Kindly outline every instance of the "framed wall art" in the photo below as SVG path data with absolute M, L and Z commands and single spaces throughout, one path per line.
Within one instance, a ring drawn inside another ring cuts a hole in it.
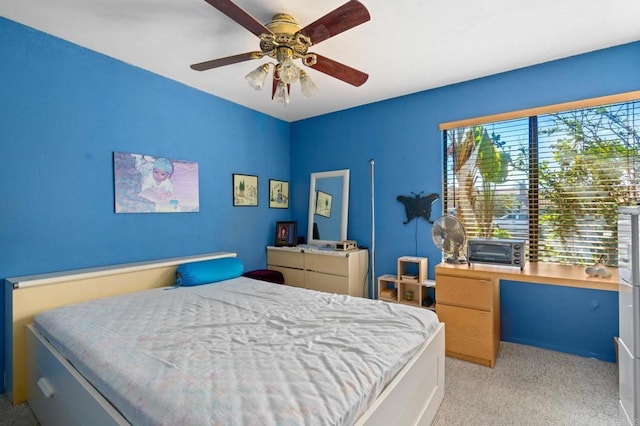
M 322 191 L 317 191 L 316 200 L 316 209 L 315 213 L 321 216 L 326 217 L 331 217 L 332 195 L 329 194 Z
M 166 213 L 199 212 L 199 196 L 198 163 L 170 158 L 153 156 L 136 153 L 113 152 L 114 176 L 115 213 Z
M 254 175 L 233 174 L 233 206 L 258 206 L 258 177 Z
M 281 208 L 285 209 L 289 207 L 289 182 L 271 179 L 269 181 L 269 208 Z
M 275 238 L 275 246 L 279 247 L 286 246 L 295 246 L 297 242 L 297 221 L 279 221 L 276 223 Z

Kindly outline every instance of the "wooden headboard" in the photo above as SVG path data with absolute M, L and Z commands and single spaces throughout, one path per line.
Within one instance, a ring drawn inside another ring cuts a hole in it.
M 5 344 L 7 354 L 6 361 L 6 387 L 9 398 L 15 404 L 27 401 L 26 372 L 26 326 L 32 323 L 35 315 L 40 312 L 60 306 L 83 301 L 172 285 L 175 283 L 175 272 L 176 266 L 186 262 L 200 261 L 226 257 L 236 257 L 236 253 L 224 252 L 206 254 L 92 268 L 46 274 L 9 278 L 5 280 L 6 327 Z

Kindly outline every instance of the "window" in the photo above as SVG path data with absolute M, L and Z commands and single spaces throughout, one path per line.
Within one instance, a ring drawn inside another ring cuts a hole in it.
M 609 265 L 617 265 L 617 210 L 619 206 L 637 205 L 640 200 L 640 100 L 630 100 L 622 102 L 534 114 L 509 120 L 482 122 L 443 128 L 444 152 L 444 206 L 447 213 L 455 212 L 464 225 L 469 237 L 519 238 L 527 240 L 529 262 L 552 262 L 582 265 L 601 261 Z

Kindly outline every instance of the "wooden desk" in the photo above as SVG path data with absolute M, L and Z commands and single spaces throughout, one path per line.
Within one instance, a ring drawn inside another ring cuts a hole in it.
M 441 321 L 445 323 L 446 355 L 488 366 L 493 368 L 499 347 L 500 337 L 500 280 L 505 280 L 610 291 L 618 291 L 618 276 L 616 268 L 610 268 L 612 274 L 609 278 L 590 277 L 583 271 L 585 267 L 544 263 L 528 263 L 522 271 L 518 268 L 482 264 L 460 265 L 441 263 L 435 267 L 437 296 L 436 311 Z
M 443 262 L 436 266 L 436 273 L 442 273 L 464 277 L 494 277 L 499 279 L 544 284 L 613 291 L 618 291 L 619 276 L 616 268 L 608 268 L 612 275 L 606 278 L 588 276 L 585 272 L 585 267 L 547 263 L 527 263 L 523 269 L 512 267 L 481 264 L 461 265 L 448 264 Z

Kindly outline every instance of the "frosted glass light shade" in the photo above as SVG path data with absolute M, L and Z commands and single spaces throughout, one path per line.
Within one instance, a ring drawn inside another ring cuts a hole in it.
M 263 86 L 268 73 L 269 68 L 269 64 L 264 64 L 247 74 L 245 78 L 250 87 L 254 88 L 256 90 L 262 90 Z
M 290 84 L 295 82 L 298 80 L 300 73 L 300 69 L 296 66 L 291 58 L 286 58 L 281 62 L 279 71 L 280 79 L 285 83 Z
M 289 102 L 289 94 L 287 89 L 287 85 L 281 80 L 280 80 L 277 85 L 275 93 L 273 99 L 274 102 L 288 104 Z
M 310 97 L 318 93 L 319 89 L 311 79 L 306 73 L 302 72 L 300 78 L 301 92 L 304 97 Z

